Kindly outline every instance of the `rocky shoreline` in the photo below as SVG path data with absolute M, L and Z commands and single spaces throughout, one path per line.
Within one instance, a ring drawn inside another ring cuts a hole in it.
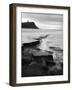
M 53 53 L 55 52 L 50 51 L 46 51 L 40 50 L 40 49 L 36 47 L 39 43 L 39 41 L 36 42 L 28 43 L 23 44 L 22 47 L 22 77 L 27 77 L 31 76 L 29 77 L 34 76 L 44 76 L 48 75 L 46 76 L 51 75 L 49 76 L 54 75 L 63 75 L 63 63 L 61 62 L 56 62 L 53 57 Z M 55 48 L 50 47 L 53 49 Z M 58 59 L 57 57 L 56 59 Z

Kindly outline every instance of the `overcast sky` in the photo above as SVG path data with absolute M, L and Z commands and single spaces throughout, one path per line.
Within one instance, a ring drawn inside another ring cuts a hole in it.
M 35 23 L 39 28 L 44 29 L 53 29 L 62 30 L 63 28 L 63 15 L 61 14 L 41 14 L 37 13 L 39 14 L 35 13 L 22 13 L 22 22 L 27 22 L 27 20 L 35 22 Z

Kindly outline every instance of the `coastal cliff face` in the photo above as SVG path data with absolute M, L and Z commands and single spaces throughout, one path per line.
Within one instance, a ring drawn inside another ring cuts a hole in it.
M 25 22 L 23 23 L 22 23 L 21 27 L 23 28 L 34 29 L 39 29 L 34 22 Z

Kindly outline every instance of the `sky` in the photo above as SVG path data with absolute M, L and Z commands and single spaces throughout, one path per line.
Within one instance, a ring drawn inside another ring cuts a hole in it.
M 22 22 L 27 22 L 28 20 L 31 21 L 35 22 L 36 25 L 41 29 L 53 29 L 62 30 L 63 28 L 63 15 L 61 14 L 52 14 L 48 13 L 50 14 L 46 13 L 48 14 L 36 13 L 23 13 L 21 14 L 22 20 Z

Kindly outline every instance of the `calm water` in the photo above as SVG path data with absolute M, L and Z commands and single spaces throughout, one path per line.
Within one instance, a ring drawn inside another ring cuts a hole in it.
M 38 37 L 48 35 L 48 37 L 44 38 L 41 40 L 41 45 L 42 43 L 41 47 L 45 49 L 48 49 L 48 47 L 58 47 L 62 49 L 63 49 L 63 31 L 61 30 L 49 30 L 45 29 L 47 30 L 41 29 L 22 29 L 22 38 L 21 36 L 22 43 L 27 43 L 35 41 L 37 41 L 36 38 L 40 38 Z

